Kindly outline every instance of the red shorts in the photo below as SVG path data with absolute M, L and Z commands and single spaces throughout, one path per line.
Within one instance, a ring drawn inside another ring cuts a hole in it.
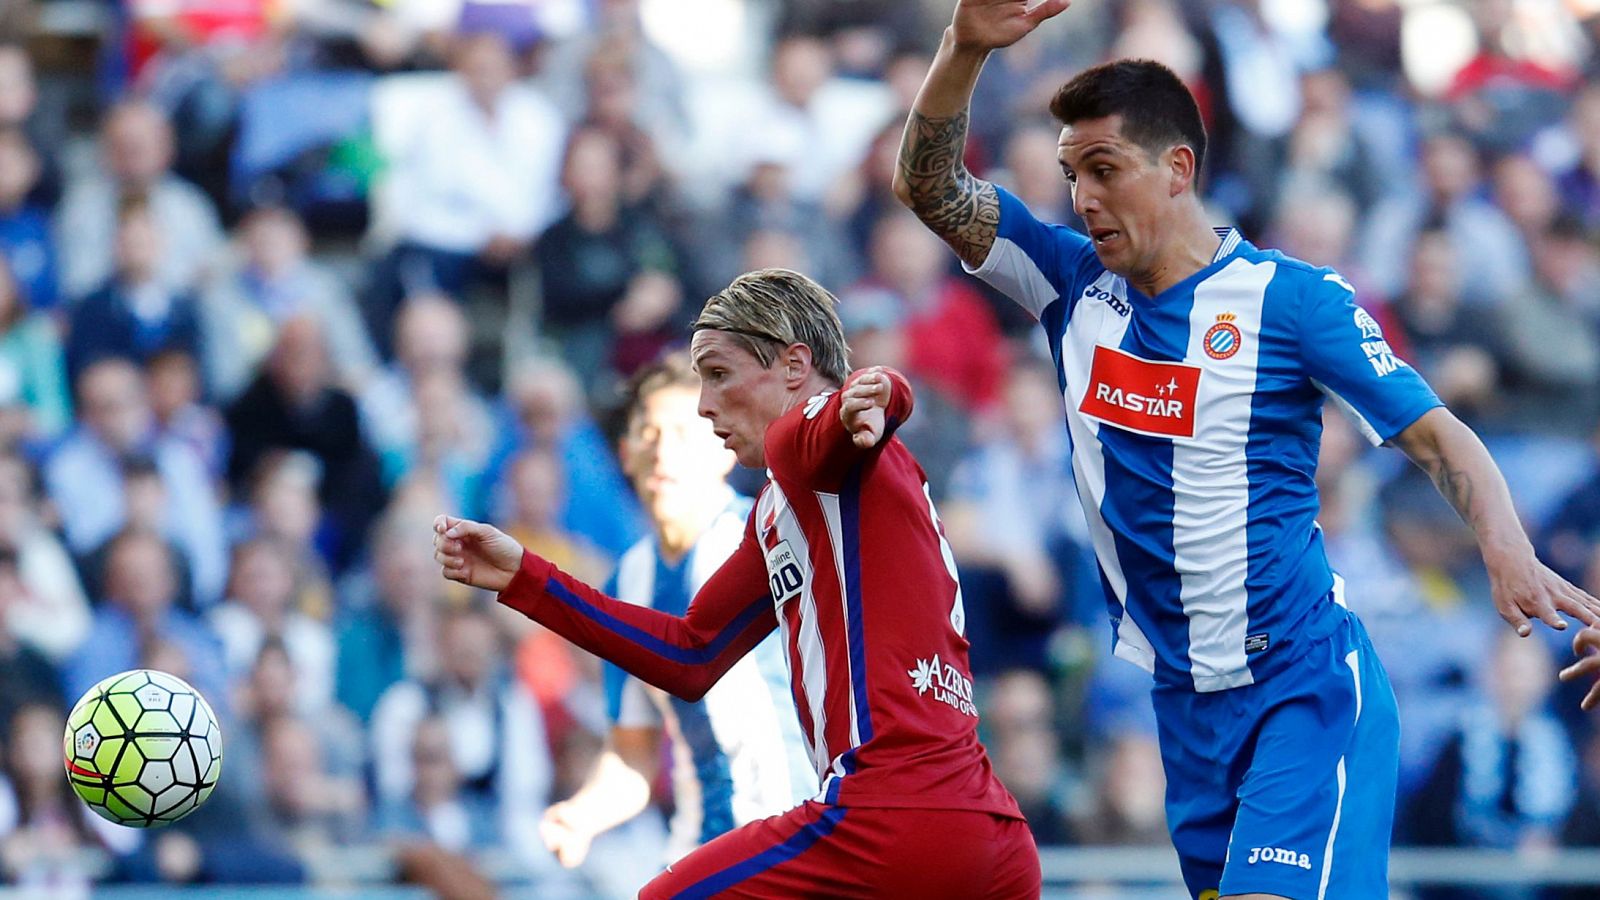
M 722 835 L 672 865 L 642 889 L 639 900 L 694 900 L 698 898 L 914 898 L 918 900 L 1035 900 L 1041 892 L 1041 872 L 1037 849 L 1025 821 L 972 811 L 843 807 L 807 802 L 785 814 L 754 822 Z

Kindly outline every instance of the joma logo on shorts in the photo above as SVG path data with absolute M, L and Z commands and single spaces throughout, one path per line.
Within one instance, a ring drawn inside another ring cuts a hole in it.
M 1269 862 L 1295 866 L 1308 871 L 1313 867 L 1307 854 L 1273 847 L 1258 847 L 1251 849 L 1247 862 L 1252 865 L 1261 862 Z

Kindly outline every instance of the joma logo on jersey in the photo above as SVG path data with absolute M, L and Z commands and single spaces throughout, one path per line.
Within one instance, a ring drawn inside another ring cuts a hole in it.
M 1104 345 L 1095 347 L 1088 388 L 1079 406 L 1080 413 L 1133 432 L 1164 437 L 1193 437 L 1195 433 L 1195 403 L 1201 371 L 1199 367 L 1177 362 L 1152 362 Z
M 1121 297 L 1096 285 L 1090 285 L 1084 291 L 1080 300 L 1097 300 L 1105 303 L 1120 315 L 1126 317 L 1131 313 L 1131 307 L 1127 301 Z
M 907 671 L 919 695 L 925 695 L 931 690 L 935 699 L 952 707 L 967 715 L 976 717 L 977 713 L 973 699 L 973 682 L 952 666 L 941 661 L 936 653 L 930 660 L 917 659 L 915 668 Z
M 1247 863 L 1253 865 L 1259 862 L 1268 862 L 1294 866 L 1308 871 L 1313 867 L 1307 854 L 1274 847 L 1257 847 L 1251 848 Z

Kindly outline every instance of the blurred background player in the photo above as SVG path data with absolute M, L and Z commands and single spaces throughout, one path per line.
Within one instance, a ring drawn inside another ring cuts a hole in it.
M 595 836 L 638 815 L 646 807 L 662 762 L 663 736 L 671 734 L 674 805 L 668 863 L 738 825 L 787 811 L 813 794 L 815 780 L 788 694 L 787 674 L 778 637 L 770 634 L 696 703 L 677 699 L 605 662 L 609 746 L 577 795 L 548 809 L 540 831 L 551 850 L 569 867 L 582 864 Z M 700 383 L 685 353 L 677 352 L 639 372 L 632 383 L 620 456 L 655 531 L 626 552 L 604 590 L 621 600 L 680 616 L 691 598 L 740 543 L 752 503 L 729 488 L 726 479 L 736 460 L 696 411 Z
M 679 860 L 642 890 L 641 898 L 696 896 L 764 897 L 820 894 L 833 897 L 1036 898 L 1042 883 L 1037 851 L 1013 796 L 1001 785 L 977 736 L 977 714 L 966 651 L 965 616 L 957 574 L 921 469 L 893 432 L 913 409 L 908 383 L 892 370 L 870 368 L 851 375 L 835 298 L 814 281 L 790 270 L 770 269 L 746 274 L 707 301 L 695 323 L 690 352 L 702 384 L 698 409 L 742 464 L 770 471 L 738 548 L 702 587 L 682 617 L 617 601 L 566 575 L 490 525 L 441 515 L 435 520 L 435 557 L 449 579 L 500 592 L 500 602 L 679 697 L 696 700 L 776 628 L 790 661 L 791 689 L 821 790 L 799 808 L 737 828 Z
M 1093 67 L 1068 80 L 1049 105 L 1062 128 L 1057 154 L 1085 232 L 1040 222 L 1015 195 L 973 177 L 962 162 L 973 90 L 986 58 L 1067 9 L 1071 1 L 962 0 L 908 119 L 896 182 L 897 195 L 955 250 L 968 270 L 1008 295 L 1041 322 L 1048 336 L 1067 406 L 1078 491 L 1098 556 L 1117 656 L 1149 669 L 1168 789 L 1168 824 L 1191 896 L 1248 899 L 1385 895 L 1399 756 L 1398 712 L 1390 682 L 1323 551 L 1315 479 L 1324 393 L 1356 416 L 1371 443 L 1397 445 L 1423 470 L 1476 533 L 1499 614 L 1526 638 L 1532 617 L 1563 630 L 1562 612 L 1594 624 L 1600 603 L 1538 562 L 1497 465 L 1477 437 L 1394 351 L 1341 274 L 1253 246 L 1234 228 L 1213 229 L 1197 192 L 1208 140 L 1195 99 L 1177 75 L 1158 62 L 1121 60 Z

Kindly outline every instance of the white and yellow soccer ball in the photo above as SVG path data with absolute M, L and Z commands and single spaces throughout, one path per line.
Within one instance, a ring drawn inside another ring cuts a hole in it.
M 220 775 L 222 742 L 215 714 L 198 692 L 180 678 L 157 670 L 135 669 L 103 679 L 79 700 L 68 716 L 64 738 L 65 764 L 68 779 L 81 799 L 101 817 L 125 826 L 144 828 L 169 824 L 189 814 L 210 796 Z

